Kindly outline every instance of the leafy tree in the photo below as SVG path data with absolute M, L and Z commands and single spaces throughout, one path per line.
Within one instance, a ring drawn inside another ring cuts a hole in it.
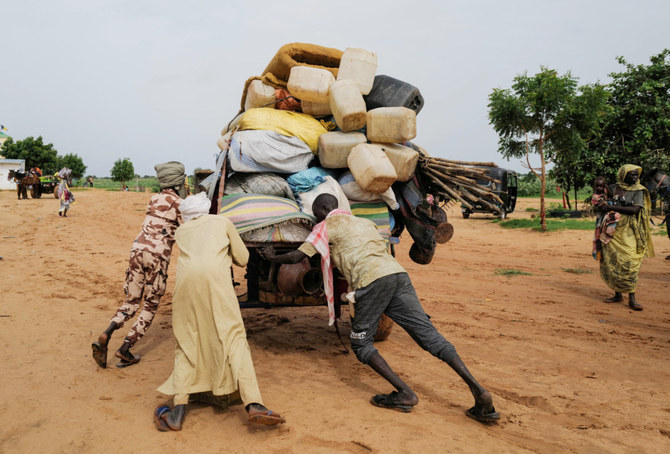
M 665 49 L 660 54 L 651 57 L 649 65 L 632 65 L 620 56 L 616 60 L 626 68 L 623 72 L 609 74 L 612 79 L 609 89 L 611 96 L 609 101 L 612 111 L 605 119 L 601 136 L 593 146 L 599 151 L 598 158 L 593 160 L 591 170 L 592 175 L 603 175 L 612 183 L 620 166 L 627 163 L 635 163 L 647 170 L 658 168 L 670 173 L 670 49 Z
M 59 156 L 58 161 L 58 168 L 69 167 L 72 171 L 72 178 L 78 179 L 83 177 L 87 168 L 83 161 L 81 157 L 76 154 L 67 154 L 63 156 Z
M 546 232 L 546 216 L 545 197 L 547 178 L 547 165 L 555 161 L 558 156 L 577 156 L 585 150 L 589 139 L 597 132 L 599 125 L 598 121 L 604 110 L 607 93 L 598 85 L 578 87 L 577 80 L 569 72 L 561 77 L 555 70 L 542 67 L 540 72 L 531 77 L 526 73 L 516 76 L 511 89 L 494 89 L 489 98 L 489 120 L 495 130 L 499 135 L 498 150 L 506 159 L 515 158 L 525 158 L 524 165 L 539 178 L 541 184 L 540 199 L 541 229 Z M 539 165 L 533 166 L 530 161 L 530 154 L 538 154 Z
M 134 168 L 132 163 L 129 158 L 122 158 L 124 159 L 119 159 L 115 162 L 111 171 L 111 176 L 113 181 L 117 181 L 123 183 L 133 179 L 135 175 Z
M 554 167 L 550 170 L 549 174 L 563 190 L 569 195 L 570 190 L 574 190 L 574 199 L 577 204 L 577 191 L 586 186 L 591 185 L 595 176 L 592 171 L 592 163 L 598 159 L 597 149 L 594 145 L 594 141 L 599 137 L 601 123 L 612 110 L 606 103 L 609 93 L 606 86 L 595 84 L 580 87 L 581 95 L 576 97 L 571 107 L 570 116 L 574 125 L 580 132 L 580 137 L 585 140 L 579 140 L 571 144 L 562 152 L 556 154 L 554 158 Z M 570 199 L 568 195 L 567 202 L 570 209 Z
M 37 139 L 31 137 L 15 142 L 10 138 L 5 143 L 3 147 L 3 153 L 7 159 L 24 159 L 26 168 L 38 167 L 42 170 L 44 174 L 52 174 L 58 171 L 58 151 L 54 149 L 53 144 L 44 144 L 43 139 L 40 135 Z

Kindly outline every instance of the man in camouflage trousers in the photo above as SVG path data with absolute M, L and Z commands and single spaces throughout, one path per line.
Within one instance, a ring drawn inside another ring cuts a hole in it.
M 156 313 L 160 299 L 166 291 L 168 269 L 172 248 L 175 241 L 175 230 L 183 222 L 179 208 L 181 198 L 186 197 L 183 184 L 185 176 L 183 164 L 174 161 L 155 166 L 162 192 L 152 196 L 148 205 L 144 222 L 140 233 L 133 243 L 124 285 L 125 301 L 112 317 L 109 327 L 101 333 L 97 341 L 92 344 L 93 358 L 100 367 L 105 368 L 107 361 L 107 349 L 112 333 L 134 316 L 141 306 L 140 314 L 131 328 L 115 356 L 121 360 L 116 367 L 126 367 L 140 362 L 140 355 L 135 355 L 129 351 L 146 333 L 150 326 Z

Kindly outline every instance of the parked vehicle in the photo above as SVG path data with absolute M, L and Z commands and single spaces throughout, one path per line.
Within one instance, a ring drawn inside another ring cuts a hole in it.
M 53 194 L 55 198 L 58 198 L 58 187 L 61 180 L 56 176 L 41 176 L 40 179 L 40 183 L 31 189 L 31 196 L 34 198 L 40 198 L 42 194 L 51 193 Z
M 473 213 L 493 213 L 497 215 L 502 219 L 506 218 L 508 214 L 513 212 L 515 208 L 517 198 L 518 176 L 516 172 L 498 167 L 486 167 L 488 175 L 498 181 L 497 182 L 486 180 L 477 180 L 478 184 L 492 188 L 496 195 L 502 200 L 502 204 L 496 202 L 496 206 L 500 209 L 500 214 L 482 204 L 471 202 L 473 209 L 462 206 L 461 210 L 463 218 L 467 219 Z

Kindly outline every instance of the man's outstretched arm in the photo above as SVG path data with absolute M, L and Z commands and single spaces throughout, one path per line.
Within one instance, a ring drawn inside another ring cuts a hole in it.
M 272 246 L 268 246 L 261 249 L 260 253 L 263 257 L 272 262 L 279 263 L 285 263 L 294 264 L 300 262 L 308 256 L 300 250 L 295 250 L 287 253 L 281 254 L 277 254 Z

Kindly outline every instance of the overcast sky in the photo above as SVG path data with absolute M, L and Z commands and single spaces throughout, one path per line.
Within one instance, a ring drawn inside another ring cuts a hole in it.
M 217 150 L 216 141 L 223 126 L 237 113 L 245 79 L 260 74 L 280 46 L 293 42 L 309 42 L 343 50 L 349 47 L 365 48 L 378 54 L 378 72 L 417 85 L 426 102 L 417 119 L 417 136 L 414 141 L 436 156 L 462 160 L 494 161 L 505 167 L 525 171 L 517 160 L 506 162 L 497 152 L 497 136 L 487 121 L 487 99 L 493 88 L 508 88 L 516 74 L 537 72 L 542 65 L 579 77 L 580 83 L 609 82 L 608 74 L 623 68 L 614 59 L 620 55 L 635 64 L 648 64 L 649 58 L 670 46 L 670 0 L 495 1 L 405 0 L 319 2 L 311 0 L 256 1 L 61 0 L 0 0 L 0 121 L 15 140 L 41 135 L 62 154 L 75 153 L 82 157 L 91 175 L 108 176 L 115 160 L 129 156 L 138 174 L 154 174 L 153 164 L 170 160 L 184 161 L 188 172 L 197 167 L 212 167 Z

